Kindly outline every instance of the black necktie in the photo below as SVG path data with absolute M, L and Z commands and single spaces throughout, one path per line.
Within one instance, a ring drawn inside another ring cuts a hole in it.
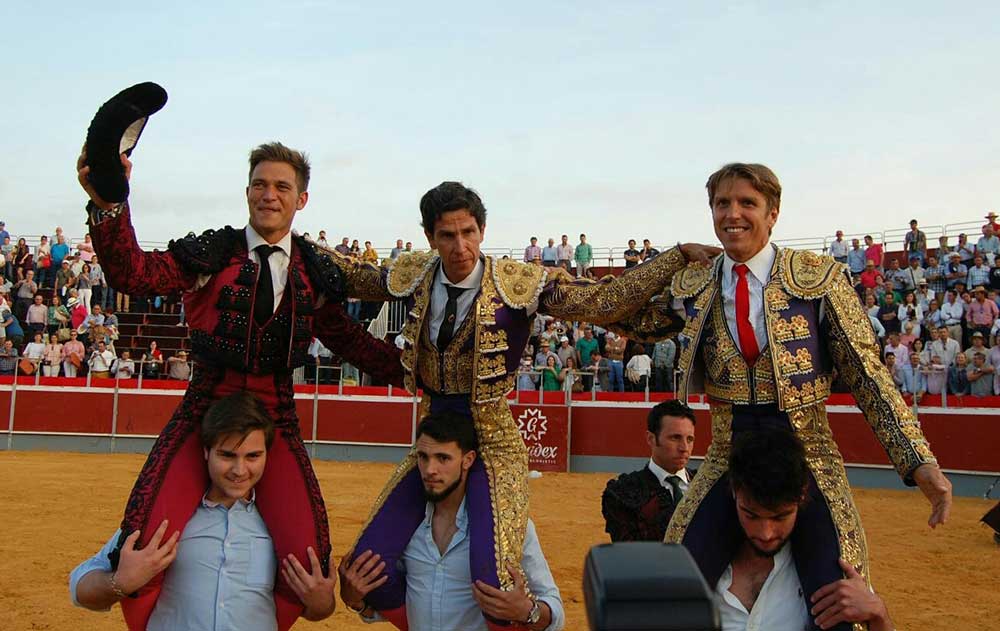
M 444 285 L 448 293 L 448 298 L 445 309 L 443 322 L 442 320 L 437 339 L 437 346 L 439 350 L 443 352 L 454 337 L 455 324 L 457 316 L 457 299 L 465 290 L 465 288 L 449 285 Z
M 268 259 L 271 254 L 280 249 L 276 246 L 262 245 L 254 248 L 259 258 L 259 273 L 254 304 L 254 318 L 257 324 L 262 326 L 272 317 L 274 309 L 273 283 Z
M 666 479 L 667 483 L 672 487 L 673 493 L 673 497 L 675 505 L 679 503 L 683 497 L 683 493 L 680 487 L 681 478 L 676 475 L 668 475 Z

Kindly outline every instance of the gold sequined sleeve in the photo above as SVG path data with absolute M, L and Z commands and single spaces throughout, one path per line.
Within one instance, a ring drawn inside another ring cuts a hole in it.
M 580 320 L 603 325 L 623 321 L 650 304 L 651 297 L 668 291 L 672 276 L 687 264 L 679 249 L 675 247 L 642 264 L 627 270 L 619 277 L 607 276 L 597 281 L 582 279 L 571 279 L 565 274 L 556 274 L 546 283 L 539 298 L 539 311 L 566 320 Z
M 837 370 L 851 390 L 859 407 L 900 475 L 908 485 L 913 485 L 912 474 L 919 465 L 937 462 L 917 420 L 895 387 L 891 376 L 880 360 L 879 347 L 870 321 L 846 276 L 841 275 L 832 285 L 825 298 L 827 341 Z
M 317 251 L 323 256 L 330 258 L 337 266 L 343 275 L 348 296 L 368 301 L 382 301 L 395 299 L 390 294 L 387 288 L 387 282 L 388 268 L 363 261 L 354 257 L 346 256 L 334 250 L 317 247 Z

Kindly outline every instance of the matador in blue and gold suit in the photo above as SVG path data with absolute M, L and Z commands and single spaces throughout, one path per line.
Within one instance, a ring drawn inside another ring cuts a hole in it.
M 727 474 L 732 435 L 759 428 L 789 428 L 804 443 L 811 475 L 809 499 L 800 511 L 791 544 L 805 599 L 825 584 L 844 578 L 836 560 L 843 557 L 868 579 L 868 556 L 864 532 L 851 493 L 843 462 L 828 423 L 825 405 L 836 373 L 851 390 L 858 405 L 905 483 L 912 485 L 915 468 L 936 461 L 915 417 L 895 388 L 889 374 L 880 361 L 877 339 L 843 266 L 830 257 L 768 245 L 761 253 L 771 258 L 770 272 L 763 281 L 763 306 L 766 341 L 752 366 L 746 362 L 726 317 L 722 288 L 724 255 L 718 255 L 710 265 L 690 264 L 673 276 L 666 292 L 645 310 L 611 328 L 638 338 L 654 339 L 668 334 L 676 311 L 683 310 L 687 322 L 677 338 L 679 350 L 678 369 L 684 374 L 676 396 L 685 401 L 689 393 L 703 392 L 709 398 L 713 437 L 704 461 L 667 527 L 665 542 L 684 544 L 694 557 L 713 588 L 731 560 L 742 536 Z M 664 317 L 663 330 L 656 334 L 658 317 Z

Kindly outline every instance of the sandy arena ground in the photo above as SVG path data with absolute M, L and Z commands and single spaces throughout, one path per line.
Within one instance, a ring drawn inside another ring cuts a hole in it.
M 0 451 L 0 628 L 10 631 L 52 629 L 120 630 L 125 628 L 118 608 L 105 615 L 71 607 L 67 588 L 69 571 L 79 562 L 96 552 L 116 528 L 127 494 L 144 458 L 139 456 Z M 869 537 L 875 586 L 884 596 L 899 629 L 997 629 L 1000 612 L 1000 593 L 996 582 L 1000 572 L 1000 547 L 994 544 L 989 530 L 977 521 L 993 502 L 958 498 L 949 524 L 933 532 L 926 525 L 928 510 L 919 493 L 861 490 L 855 493 Z M 600 512 L 600 496 L 608 474 L 547 474 L 531 482 L 533 512 L 542 545 L 563 595 L 570 631 L 587 629 L 581 584 L 583 559 L 590 545 L 607 541 Z M 392 469 L 387 464 L 316 462 L 316 467 L 329 504 L 335 556 L 343 552 L 354 539 L 371 502 Z M 298 622 L 295 629 L 370 629 L 339 604 L 337 614 L 322 623 Z

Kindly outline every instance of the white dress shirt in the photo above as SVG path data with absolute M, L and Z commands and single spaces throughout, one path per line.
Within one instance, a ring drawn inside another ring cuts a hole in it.
M 280 304 L 287 282 L 292 244 L 292 232 L 287 233 L 277 244 L 269 244 L 249 223 L 245 228 L 245 234 L 247 242 L 250 260 L 259 265 L 260 258 L 254 249 L 261 245 L 272 245 L 280 248 L 268 257 L 269 268 L 271 272 L 274 301 L 273 302 L 273 312 L 276 312 Z M 210 279 L 212 275 L 200 275 L 192 291 L 197 291 L 206 285 Z M 325 297 L 321 296 L 316 306 L 321 306 Z
M 747 277 L 750 301 L 750 310 L 749 317 L 757 342 L 758 350 L 763 350 L 767 344 L 767 334 L 765 320 L 763 298 L 763 289 L 768 281 L 777 253 L 776 249 L 768 243 L 755 255 L 745 263 L 749 270 Z M 732 269 L 738 263 L 724 253 L 722 268 L 722 292 L 724 312 L 728 328 L 733 339 L 739 348 L 739 337 L 736 318 L 736 288 L 739 277 Z
M 811 627 L 808 613 L 789 544 L 787 542 L 774 557 L 774 565 L 749 613 L 738 598 L 729 591 L 733 581 L 733 571 L 731 563 L 720 578 L 716 587 L 723 631 L 808 631 Z
M 485 268 L 484 262 L 480 259 L 470 274 L 464 279 L 456 283 L 451 282 L 445 274 L 443 264 L 439 264 L 433 285 L 430 303 L 430 314 L 429 329 L 431 342 L 436 342 L 444 316 L 448 298 L 447 286 L 453 286 L 465 289 L 458 297 L 456 301 L 456 319 L 454 325 L 453 332 L 457 332 L 466 318 L 479 292 Z
M 662 486 L 668 490 L 673 497 L 673 487 L 667 480 L 668 477 L 676 476 L 680 480 L 678 485 L 682 493 L 687 494 L 690 482 L 687 470 L 683 468 L 675 473 L 670 473 L 660 466 L 651 458 L 648 465 L 649 470 L 654 474 Z

